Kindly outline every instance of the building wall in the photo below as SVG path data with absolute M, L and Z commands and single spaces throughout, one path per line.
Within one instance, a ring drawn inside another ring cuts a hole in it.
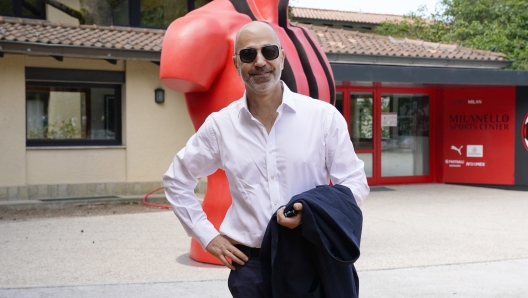
M 31 185 L 40 184 L 74 184 L 102 182 L 126 182 L 126 149 L 122 148 L 113 148 L 111 149 L 57 149 L 27 150 L 27 184 Z M 153 182 L 160 179 L 152 179 Z
M 528 138 L 528 129 L 522 126 L 526 127 L 526 121 L 528 121 L 528 86 L 520 86 L 516 88 L 516 113 L 515 130 L 516 128 L 515 137 L 515 185 L 528 188 L 528 145 L 525 143 Z
M 159 79 L 159 67 L 151 62 L 127 61 L 126 74 L 127 79 L 126 92 L 126 113 L 127 179 L 131 181 L 152 181 L 160 180 L 170 164 L 175 154 L 183 147 L 194 131 L 185 103 L 183 94 L 175 92 L 163 87 Z M 165 89 L 165 101 L 162 105 L 154 102 L 154 91 L 157 87 Z
M 26 169 L 25 150 L 26 146 L 25 131 L 25 90 L 24 65 L 24 56 L 5 54 L 3 58 L 0 58 L 0 159 L 0 187 L 5 186 L 17 186 L 26 184 Z
M 118 61 L 117 65 L 113 65 L 103 60 L 66 58 L 61 63 L 50 57 L 29 56 L 5 54 L 0 60 L 0 134 L 0 198 L 31 198 L 32 185 L 47 185 L 53 189 L 58 185 L 66 185 L 124 183 L 128 194 L 142 193 L 151 186 L 150 182 L 160 182 L 173 157 L 185 144 L 194 131 L 191 121 L 188 115 L 183 94 L 165 89 L 165 103 L 157 105 L 154 101 L 154 89 L 162 86 L 159 80 L 159 66 L 151 62 L 131 61 Z M 88 147 L 78 148 L 26 148 L 25 83 L 24 67 L 38 67 L 80 69 L 126 71 L 126 82 L 122 88 L 123 146 L 92 148 Z M 13 196 L 7 193 L 12 190 Z

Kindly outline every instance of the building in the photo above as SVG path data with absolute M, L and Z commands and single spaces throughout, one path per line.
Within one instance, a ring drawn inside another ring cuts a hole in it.
M 339 29 L 311 27 L 312 32 L 323 47 L 331 63 L 336 81 L 339 107 L 349 123 L 351 136 L 357 152 L 365 162 L 370 185 L 401 183 L 441 182 L 484 185 L 525 190 L 528 185 L 528 156 L 526 132 L 526 120 L 528 113 L 528 72 L 500 70 L 510 65 L 511 61 L 506 61 L 503 54 L 466 48 L 455 45 L 446 45 L 413 40 L 384 37 Z
M 46 19 L 0 17 L 0 193 L 0 200 L 57 198 L 144 194 L 160 185 L 161 177 L 175 154 L 194 132 L 182 94 L 163 89 L 158 77 L 164 29 L 79 25 L 69 17 L 47 8 Z M 309 28 L 327 54 L 332 66 L 337 87 L 337 106 L 349 123 L 351 137 L 360 158 L 364 160 L 370 185 L 439 182 L 485 185 L 521 189 L 528 188 L 528 140 L 526 129 L 528 110 L 528 72 L 500 70 L 512 64 L 502 54 L 448 45 L 373 35 L 342 28 L 333 28 L 295 23 Z M 130 14 L 129 23 L 133 21 L 137 16 Z
M 2 139 L 0 143 L 0 199 L 37 199 L 71 197 L 88 197 L 143 194 L 161 185 L 161 177 L 178 149 L 182 147 L 194 131 L 188 115 L 182 94 L 163 89 L 159 79 L 159 59 L 164 30 L 142 28 L 81 26 L 72 21 L 70 17 L 51 13 L 51 7 L 48 12 L 50 21 L 26 18 L 0 17 L 0 135 Z M 155 92 L 158 88 L 164 92 L 164 103 L 155 102 Z
M 318 9 L 299 7 L 291 7 L 291 21 L 309 25 L 339 29 L 352 30 L 365 33 L 370 33 L 374 32 L 375 27 L 386 21 L 400 21 L 404 19 L 402 15 L 381 14 L 334 10 L 322 9 Z

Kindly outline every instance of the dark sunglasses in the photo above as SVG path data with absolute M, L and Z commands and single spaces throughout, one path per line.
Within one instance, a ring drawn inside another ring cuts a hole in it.
M 266 60 L 272 60 L 276 59 L 279 55 L 279 47 L 276 45 L 269 45 L 261 48 L 260 50 L 263 56 Z M 250 63 L 252 62 L 256 59 L 257 55 L 257 49 L 251 48 L 241 49 L 238 55 L 240 56 L 240 60 L 244 63 Z

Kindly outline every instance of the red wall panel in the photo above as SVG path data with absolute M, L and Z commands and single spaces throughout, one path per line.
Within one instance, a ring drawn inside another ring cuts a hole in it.
M 444 90 L 443 133 L 443 140 L 442 145 L 444 182 L 461 183 L 514 185 L 514 181 L 515 101 L 515 87 L 470 87 L 466 88 L 450 88 Z

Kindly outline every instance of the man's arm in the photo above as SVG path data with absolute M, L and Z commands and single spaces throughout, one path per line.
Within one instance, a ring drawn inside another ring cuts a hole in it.
M 331 113 L 328 118 L 327 126 L 328 128 L 325 140 L 326 144 L 326 166 L 329 171 L 331 180 L 333 184 L 340 184 L 346 186 L 351 190 L 358 205 L 361 206 L 364 200 L 370 191 L 364 170 L 364 163 L 357 156 L 354 150 L 348 131 L 347 123 L 343 117 L 336 109 L 332 109 Z
M 219 234 L 207 217 L 197 199 L 194 190 L 198 182 L 198 177 L 204 177 L 213 173 L 220 167 L 221 163 L 217 148 L 216 142 L 210 132 L 212 119 L 209 117 L 196 133 L 190 138 L 185 147 L 178 152 L 174 158 L 172 163 L 163 177 L 166 197 L 173 207 L 174 212 L 182 224 L 188 235 L 194 238 L 205 248 L 210 241 Z
M 212 120 L 209 116 L 195 135 L 192 136 L 184 148 L 178 152 L 168 170 L 163 177 L 166 197 L 173 207 L 174 212 L 182 224 L 188 235 L 194 238 L 210 253 L 231 269 L 236 269 L 226 260 L 226 256 L 242 266 L 248 258 L 234 246 L 231 240 L 219 233 L 208 219 L 197 199 L 194 190 L 198 182 L 198 178 L 212 174 L 222 165 L 215 136 L 212 130 Z

